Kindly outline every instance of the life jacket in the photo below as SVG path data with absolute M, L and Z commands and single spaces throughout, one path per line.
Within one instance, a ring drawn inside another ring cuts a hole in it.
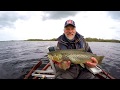
M 65 34 L 62 35 L 58 37 L 57 42 L 58 40 L 57 46 L 58 48 L 63 50 L 64 49 L 79 49 L 84 48 L 87 52 L 91 52 L 92 54 L 92 52 L 89 46 L 88 47 L 88 43 L 85 41 L 84 37 L 77 32 L 76 33 L 74 40 L 75 41 L 71 41 L 66 38 Z

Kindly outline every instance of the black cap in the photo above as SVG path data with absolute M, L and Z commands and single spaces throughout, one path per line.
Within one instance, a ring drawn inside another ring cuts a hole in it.
M 64 27 L 69 26 L 67 25 L 71 25 L 75 27 L 76 27 L 75 24 L 76 23 L 72 20 L 67 20 L 65 23 Z

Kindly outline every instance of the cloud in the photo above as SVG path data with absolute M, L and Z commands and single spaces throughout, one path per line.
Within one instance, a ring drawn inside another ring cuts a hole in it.
M 116 27 L 112 26 L 114 27 L 109 27 L 109 29 L 116 29 Z
M 23 12 L 25 11 L 1 11 L 0 14 L 0 28 L 14 28 L 14 25 L 17 20 L 23 20 L 31 18 L 31 16 L 36 16 L 37 15 L 42 16 L 42 20 L 44 20 L 42 21 L 50 19 L 57 20 L 71 16 L 75 16 L 78 12 L 79 14 L 79 11 L 45 11 L 39 12 L 41 11 L 37 12 L 33 12 L 33 11 L 28 12 L 30 11 Z
M 50 19 L 56 19 L 54 20 L 59 19 L 66 18 L 70 16 L 74 16 L 81 11 L 44 11 L 44 13 L 43 20 Z
M 46 39 L 57 38 L 60 34 L 64 34 L 63 33 L 64 24 L 67 19 L 71 19 L 75 21 L 77 28 L 77 30 L 78 32 L 86 37 L 92 37 L 108 39 L 120 39 L 120 22 L 115 20 L 116 19 L 111 18 L 113 13 L 112 12 L 108 14 L 108 10 L 106 15 L 106 11 L 101 12 L 97 11 L 96 12 L 92 11 L 86 12 L 88 11 L 11 11 L 5 12 L 7 11 L 2 12 L 1 10 L 0 15 L 0 39 L 3 40 L 24 40 L 33 38 L 34 39 Z M 42 20 L 44 19 L 45 21 Z M 94 32 L 94 36 L 93 34 Z
M 113 19 L 120 21 L 120 11 L 108 11 L 108 15 Z
M 23 15 L 19 15 L 17 12 L 13 11 L 1 11 L 0 14 L 0 28 L 10 27 L 14 27 L 14 21 L 15 23 L 18 19 L 22 19 L 23 20 L 27 18 L 27 17 Z

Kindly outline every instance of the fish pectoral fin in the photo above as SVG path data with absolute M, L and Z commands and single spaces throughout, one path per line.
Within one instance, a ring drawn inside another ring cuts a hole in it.
M 84 69 L 85 67 L 83 63 L 82 63 L 79 65 L 82 66 Z

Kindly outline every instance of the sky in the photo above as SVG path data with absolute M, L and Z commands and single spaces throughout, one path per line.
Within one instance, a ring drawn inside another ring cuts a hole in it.
M 63 34 L 64 32 L 64 25 L 66 20 L 70 19 L 75 21 L 76 27 L 76 31 L 78 32 L 86 38 L 90 37 L 91 38 L 109 39 L 113 39 L 120 40 L 120 11 L 0 11 L 0 41 L 17 40 L 37 39 L 51 39 L 56 38 Z

